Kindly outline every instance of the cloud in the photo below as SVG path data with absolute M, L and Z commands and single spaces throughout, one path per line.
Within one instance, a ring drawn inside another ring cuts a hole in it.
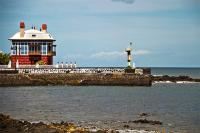
M 146 55 L 151 53 L 151 51 L 147 50 L 136 50 L 138 51 L 134 51 L 133 54 L 136 55 Z
M 133 4 L 135 0 L 111 0 L 114 2 L 123 2 L 129 4 Z
M 68 54 L 64 57 L 67 59 L 71 59 L 82 58 L 84 56 L 81 54 Z
M 126 57 L 126 52 L 122 51 L 113 51 L 107 52 L 104 51 L 100 52 L 90 55 L 90 58 L 103 59 L 109 59 L 107 58 L 112 59 L 117 59 Z M 137 51 L 133 51 L 133 55 L 141 55 L 139 56 L 143 55 L 146 55 L 151 53 L 151 51 L 147 50 L 135 50 Z
M 121 57 L 125 56 L 125 52 L 121 52 L 117 51 L 106 52 L 102 51 L 103 52 L 99 52 L 91 55 L 90 57 L 93 58 L 103 59 L 110 58 L 108 59 L 112 58 L 112 59 Z

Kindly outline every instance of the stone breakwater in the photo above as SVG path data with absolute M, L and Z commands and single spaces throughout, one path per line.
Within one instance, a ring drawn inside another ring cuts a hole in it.
M 200 82 L 200 79 L 194 79 L 188 76 L 170 76 L 166 75 L 162 76 L 142 75 L 132 74 L 101 74 L 97 73 L 89 74 L 84 73 L 84 74 L 79 73 L 75 74 L 68 73 L 66 74 L 20 74 L 16 73 L 18 74 L 0 74 L 0 86 L 36 86 L 57 85 L 63 85 L 84 86 L 90 85 L 103 86 L 151 86 L 153 82 L 154 83 L 159 82 L 170 82 L 179 83 L 180 81 L 189 82 Z
M 70 85 L 81 86 L 88 85 L 92 85 L 111 86 L 109 85 L 116 86 L 151 86 L 152 84 L 152 77 L 149 75 L 145 75 L 125 74 L 73 74 L 67 73 L 69 74 L 0 74 L 0 86 L 36 86 L 55 85 Z

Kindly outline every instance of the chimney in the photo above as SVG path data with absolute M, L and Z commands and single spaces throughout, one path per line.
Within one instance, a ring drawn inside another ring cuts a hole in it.
M 47 25 L 46 24 L 42 24 L 42 32 L 45 32 L 46 34 L 47 30 Z
M 24 37 L 24 32 L 25 34 L 24 30 L 25 32 L 25 24 L 22 20 L 20 23 L 20 37 Z

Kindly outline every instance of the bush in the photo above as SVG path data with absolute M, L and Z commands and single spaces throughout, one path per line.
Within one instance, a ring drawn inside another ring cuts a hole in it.
M 42 60 L 38 61 L 37 60 L 36 64 L 43 65 L 45 65 L 45 62 Z
M 0 65 L 7 65 L 9 63 L 10 59 L 10 54 L 4 53 L 0 53 Z

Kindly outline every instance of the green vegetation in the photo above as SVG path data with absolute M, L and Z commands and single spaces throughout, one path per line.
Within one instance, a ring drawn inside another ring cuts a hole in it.
M 39 60 L 41 61 L 36 62 L 36 64 L 43 65 L 45 65 L 45 62 L 43 60 Z
M 10 58 L 10 54 L 6 53 L 2 53 L 4 52 L 0 53 L 0 65 L 7 65 L 9 62 Z

